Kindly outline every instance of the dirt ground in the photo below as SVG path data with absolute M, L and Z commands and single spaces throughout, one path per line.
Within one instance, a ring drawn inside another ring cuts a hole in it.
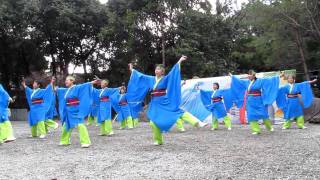
M 89 128 L 92 144 L 91 148 L 85 149 L 80 148 L 76 129 L 73 133 L 71 146 L 63 147 L 58 146 L 60 129 L 51 133 L 44 139 L 37 139 L 29 138 L 29 128 L 26 122 L 12 122 L 17 139 L 15 142 L 0 145 L 0 179 L 90 179 L 224 179 L 320 179 L 320 125 L 307 124 L 308 129 L 302 130 L 297 129 L 281 130 L 281 126 L 275 126 L 275 132 L 271 133 L 264 130 L 261 135 L 251 135 L 247 126 L 235 125 L 231 132 L 222 127 L 216 131 L 210 131 L 209 127 L 202 129 L 194 128 L 186 125 L 187 132 L 179 133 L 173 128 L 170 133 L 165 134 L 165 144 L 161 146 L 154 146 L 151 137 L 151 129 L 147 123 L 142 123 L 136 128 L 132 130 L 117 130 L 118 125 L 115 125 L 115 135 L 111 137 L 104 137 L 98 136 L 99 128 L 94 126 Z

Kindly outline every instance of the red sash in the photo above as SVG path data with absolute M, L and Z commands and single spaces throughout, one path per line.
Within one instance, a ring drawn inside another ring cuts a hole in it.
M 35 98 L 33 99 L 32 100 L 32 104 L 39 104 L 43 103 L 43 99 L 41 98 Z
M 221 97 L 218 97 L 210 99 L 213 101 L 211 102 L 218 102 L 222 101 L 222 98 Z
M 253 91 L 249 91 L 248 94 L 250 96 L 261 96 L 261 91 L 259 90 L 251 90 Z
M 153 90 L 151 93 L 151 97 L 156 97 L 165 96 L 166 94 L 166 89 L 156 89 L 158 90 Z
M 120 107 L 121 106 L 124 106 L 128 104 L 129 103 L 125 100 L 123 100 L 119 102 Z
M 67 100 L 67 106 L 76 106 L 80 104 L 80 102 L 78 98 L 70 98 L 68 99 Z
M 110 100 L 109 97 L 110 96 L 104 96 L 100 98 L 100 102 L 108 102 Z
M 287 94 L 287 98 L 297 98 L 299 93 L 295 93 L 297 94 Z

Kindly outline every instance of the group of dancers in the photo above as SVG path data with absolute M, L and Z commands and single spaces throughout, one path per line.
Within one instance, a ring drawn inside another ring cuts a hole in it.
M 120 129 L 131 129 L 138 125 L 139 119 L 139 114 L 143 109 L 145 97 L 150 93 L 151 99 L 148 105 L 147 115 L 153 134 L 154 145 L 163 145 L 163 139 L 162 132 L 168 132 L 175 123 L 178 130 L 184 131 L 183 123 L 187 122 L 196 127 L 205 127 L 207 123 L 202 122 L 190 113 L 181 108 L 181 74 L 180 69 L 181 63 L 188 59 L 183 55 L 166 76 L 165 69 L 160 63 L 155 69 L 155 76 L 146 75 L 134 69 L 132 64 L 128 64 L 131 75 L 127 87 L 123 86 L 115 88 L 108 88 L 109 81 L 97 79 L 91 82 L 80 84 L 75 84 L 75 77 L 67 76 L 65 83 L 65 88 L 55 87 L 55 78 L 52 78 L 50 83 L 45 89 L 41 89 L 41 83 L 35 80 L 31 89 L 22 81 L 29 107 L 28 120 L 31 130 L 31 137 L 38 138 L 45 138 L 49 130 L 58 128 L 58 124 L 52 119 L 58 114 L 62 123 L 62 131 L 60 139 L 60 145 L 65 146 L 71 144 L 70 138 L 73 129 L 78 128 L 81 147 L 88 148 L 91 144 L 89 134 L 84 121 L 87 117 L 89 125 L 95 122 L 100 126 L 100 136 L 109 136 L 114 134 L 112 124 L 112 108 L 117 112 L 115 119 L 120 123 Z M 292 121 L 296 120 L 298 128 L 305 129 L 304 123 L 303 108 L 307 108 L 312 104 L 313 96 L 310 84 L 318 80 L 295 83 L 295 77 L 291 75 L 287 76 L 288 84 L 279 88 L 280 78 L 284 77 L 283 72 L 278 76 L 257 79 L 255 71 L 249 70 L 247 78 L 241 79 L 231 74 L 231 87 L 227 89 L 219 89 L 219 83 L 213 82 L 211 91 L 203 91 L 199 85 L 197 89 L 201 95 L 202 104 L 212 113 L 212 130 L 216 130 L 219 124 L 218 120 L 222 118 L 227 129 L 231 131 L 231 119 L 227 113 L 233 105 L 240 107 L 246 106 L 247 118 L 251 128 L 252 134 L 261 134 L 261 129 L 258 121 L 262 120 L 268 131 L 275 131 L 268 116 L 268 106 L 276 102 L 279 108 L 283 109 L 285 121 L 282 129 L 290 129 Z M 13 100 L 1 85 L 0 87 L 0 143 L 15 141 L 12 126 L 9 120 L 9 105 Z M 58 102 L 58 113 L 56 109 L 56 98 Z M 97 90 L 94 85 L 101 85 Z

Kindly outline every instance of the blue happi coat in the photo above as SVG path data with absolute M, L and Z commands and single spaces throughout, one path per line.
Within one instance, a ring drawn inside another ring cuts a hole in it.
M 230 89 L 221 90 L 217 89 L 219 90 L 212 91 L 208 91 L 200 90 L 201 96 L 201 101 L 208 111 L 212 112 L 212 115 L 213 119 L 219 119 L 224 117 L 227 116 L 227 111 L 231 108 L 233 104 L 233 100 L 232 98 Z M 216 102 L 215 103 L 213 99 L 221 99 L 221 101 Z
M 121 94 L 118 92 L 117 92 L 113 95 L 112 99 L 113 103 L 113 106 L 118 115 L 117 118 L 118 121 L 121 122 L 129 117 L 132 117 L 131 112 L 131 110 L 128 101 L 127 94 Z M 120 102 L 127 102 L 127 104 L 125 105 L 120 105 Z
M 93 92 L 98 98 L 98 102 L 97 106 L 98 112 L 97 111 L 98 123 L 102 124 L 101 123 L 107 120 L 111 120 L 112 116 L 112 102 L 111 97 L 112 99 L 114 95 L 118 90 L 118 88 L 105 88 L 103 89 L 94 89 Z
M 9 112 L 8 108 L 10 101 L 10 97 L 8 93 L 7 93 L 1 84 L 0 85 L 0 123 L 2 123 L 8 120 L 9 120 Z
M 139 114 L 143 109 L 143 103 L 141 102 L 128 102 L 130 107 L 131 115 L 133 119 L 137 119 L 139 118 Z
M 165 89 L 166 94 L 163 96 L 152 97 L 148 109 L 147 113 L 147 117 L 159 127 L 162 132 L 167 132 L 175 124 L 179 117 L 181 117 L 184 112 L 180 107 L 181 101 L 181 84 L 180 65 L 176 64 L 168 74 L 157 81 L 156 77 L 143 74 L 133 69 L 128 85 L 128 97 L 129 101 L 142 101 L 148 91 Z
M 58 115 L 56 108 L 56 96 L 54 91 L 52 91 L 51 95 L 52 97 L 52 101 L 50 102 L 52 102 L 50 107 L 47 113 L 46 114 L 46 120 L 52 119 L 51 120 Z
M 92 89 L 93 87 L 92 94 L 93 92 L 92 97 L 92 107 L 91 105 L 89 116 L 94 117 L 98 117 L 99 106 L 100 100 L 99 95 L 100 94 L 96 93 L 96 90 L 93 86 Z
M 59 104 L 59 114 L 62 122 L 65 126 L 67 131 L 68 130 L 77 126 L 78 124 L 83 123 L 84 119 L 90 112 L 90 108 L 92 104 L 92 84 L 90 83 L 83 83 L 85 84 L 75 85 L 69 88 L 59 88 L 57 89 L 57 93 Z M 69 99 L 70 100 L 72 99 L 77 99 L 79 100 L 79 104 L 71 106 L 67 104 Z
M 259 78 L 251 82 L 248 80 L 242 80 L 236 77 L 237 76 L 232 76 L 231 89 L 232 95 L 238 102 L 242 102 L 246 94 L 246 106 L 247 118 L 249 122 L 253 121 L 257 121 L 261 119 L 269 119 L 268 110 L 268 105 L 270 105 L 276 100 L 279 87 L 280 78 L 277 76 L 265 78 Z M 253 91 L 261 91 L 261 96 L 257 96 L 249 95 Z
M 51 84 L 50 84 L 45 88 L 47 89 L 39 89 L 41 88 L 36 89 L 32 89 L 28 87 L 25 88 L 26 97 L 30 108 L 30 110 L 28 114 L 29 125 L 32 126 L 36 125 L 38 122 L 46 120 L 46 116 L 51 107 L 53 98 L 52 93 L 53 93 L 53 89 Z
M 211 112 L 206 109 L 206 108 L 201 101 L 201 95 L 199 89 L 198 91 L 198 86 L 202 83 L 197 83 L 192 87 L 188 88 L 184 88 L 182 91 L 181 100 L 181 109 L 190 113 L 197 118 L 202 121 L 205 121 L 208 116 L 209 116 Z
M 313 101 L 313 95 L 311 87 L 309 82 L 303 82 L 301 83 L 296 83 L 292 84 L 292 85 L 288 84 L 280 88 L 279 91 L 277 99 L 277 106 L 284 111 L 284 119 L 289 120 L 296 117 L 303 116 L 303 108 L 307 108 L 310 107 Z M 301 98 L 298 97 L 301 96 Z

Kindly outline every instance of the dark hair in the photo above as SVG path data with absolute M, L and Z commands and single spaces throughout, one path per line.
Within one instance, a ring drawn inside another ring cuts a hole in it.
M 255 80 L 257 79 L 256 74 L 256 72 L 252 69 L 248 71 L 249 76 L 250 75 L 253 75 Z
M 212 83 L 217 86 L 217 89 L 219 89 L 220 85 L 219 87 L 219 83 L 216 82 Z
M 37 83 L 39 87 L 42 87 L 42 83 L 38 80 L 34 80 L 33 83 Z
M 123 90 L 125 94 L 127 91 L 126 85 L 125 87 L 124 85 L 120 87 L 120 94 L 122 89 Z

